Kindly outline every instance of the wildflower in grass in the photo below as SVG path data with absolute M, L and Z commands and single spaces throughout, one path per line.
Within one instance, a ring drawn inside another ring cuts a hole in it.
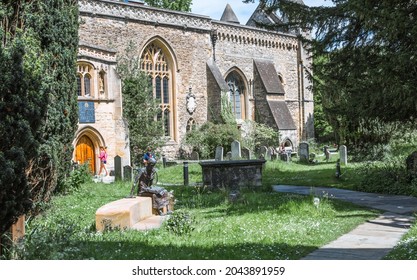
M 318 208 L 320 203 L 320 199 L 318 197 L 314 197 L 313 201 L 313 205 L 314 204 L 316 208 Z

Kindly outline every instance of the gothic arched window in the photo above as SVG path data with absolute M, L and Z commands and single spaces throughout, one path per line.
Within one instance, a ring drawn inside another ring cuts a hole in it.
M 77 93 L 78 97 L 89 97 L 93 95 L 93 84 L 92 80 L 94 72 L 94 67 L 91 65 L 87 63 L 78 63 L 77 66 L 77 88 L 78 86 Z
M 246 92 L 244 83 L 242 78 L 236 71 L 232 71 L 234 72 L 229 73 L 226 78 L 226 81 L 229 87 L 229 96 L 232 108 L 232 110 L 237 120 L 238 119 L 245 119 L 245 92 Z
M 164 135 L 174 138 L 174 130 L 173 109 L 174 111 L 172 92 L 173 92 L 172 75 L 173 70 L 167 58 L 167 56 L 161 47 L 154 43 L 150 43 L 145 49 L 141 57 L 141 69 L 149 74 L 151 78 L 153 89 L 153 95 L 155 99 L 157 99 L 160 104 L 161 112 L 158 114 L 157 119 L 162 121 L 164 128 Z

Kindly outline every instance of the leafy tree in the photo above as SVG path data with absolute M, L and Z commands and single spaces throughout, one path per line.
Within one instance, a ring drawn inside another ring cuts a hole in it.
M 161 8 L 178 11 L 189 12 L 191 11 L 192 0 L 144 0 L 145 3 L 149 5 L 154 7 Z
M 145 72 L 141 71 L 139 57 L 135 56 L 132 50 L 133 46 L 131 43 L 126 49 L 125 54 L 119 57 L 118 64 L 118 72 L 122 79 L 123 109 L 123 114 L 128 126 L 130 146 L 132 161 L 136 164 L 141 163 L 143 155 L 149 145 L 154 151 L 165 143 L 163 126 L 162 121 L 157 121 L 156 116 L 161 111 L 158 104 L 158 100 L 153 98 L 152 88 L 152 84 Z
M 364 122 L 378 120 L 383 123 L 399 121 L 406 121 L 417 118 L 417 100 L 415 96 L 417 85 L 415 78 L 417 74 L 416 62 L 417 58 L 417 27 L 415 23 L 417 16 L 417 3 L 413 0 L 372 0 L 368 1 L 358 0 L 333 0 L 334 6 L 330 7 L 308 7 L 289 0 L 260 0 L 266 4 L 270 12 L 279 9 L 288 20 L 288 26 L 315 33 L 312 39 L 304 38 L 311 46 L 314 57 L 320 57 L 325 58 L 314 64 L 313 74 L 324 82 L 315 86 L 315 91 L 319 90 L 322 94 L 324 111 L 328 114 L 340 140 L 357 145 L 366 140 L 357 135 L 357 130 Z

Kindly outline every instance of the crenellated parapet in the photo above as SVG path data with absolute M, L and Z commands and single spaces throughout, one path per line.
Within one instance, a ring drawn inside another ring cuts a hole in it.
M 86 44 L 81 41 L 80 42 L 78 48 L 78 54 L 79 58 L 92 58 L 112 64 L 116 64 L 117 63 L 116 56 L 116 51 L 114 50 L 106 49 L 101 47 L 93 46 Z
M 174 26 L 185 29 L 210 30 L 211 26 L 211 21 L 210 17 L 181 12 L 165 10 L 147 6 L 127 3 L 117 1 L 97 0 L 78 0 L 80 15 L 98 16 L 122 19 L 126 21 L 136 21 L 156 25 L 165 25 Z
M 254 45 L 259 47 L 274 48 L 283 50 L 296 51 L 298 48 L 298 41 L 296 36 L 272 31 L 264 30 L 257 28 L 246 26 L 226 23 L 218 21 L 213 21 L 212 25 L 217 35 L 217 40 L 224 41 L 228 41 L 239 44 Z
M 240 44 L 252 45 L 283 50 L 298 50 L 298 42 L 296 36 L 257 28 L 243 25 L 232 24 L 225 22 L 213 20 L 209 17 L 182 12 L 172 11 L 142 5 L 132 4 L 117 1 L 101 0 L 79 0 L 79 9 L 81 15 L 85 15 L 101 17 L 117 18 L 126 21 L 135 21 L 157 26 L 170 26 L 183 29 L 188 29 L 205 32 L 212 30 L 216 30 L 218 40 L 225 41 L 229 41 Z

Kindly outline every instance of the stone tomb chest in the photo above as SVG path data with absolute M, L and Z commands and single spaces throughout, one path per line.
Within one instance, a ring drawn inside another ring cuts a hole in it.
M 230 189 L 236 189 L 242 187 L 260 187 L 262 184 L 262 169 L 266 161 L 264 160 L 231 160 L 229 161 L 201 161 L 200 164 L 202 166 L 203 180 L 203 184 L 209 187 L 218 188 L 224 187 Z

